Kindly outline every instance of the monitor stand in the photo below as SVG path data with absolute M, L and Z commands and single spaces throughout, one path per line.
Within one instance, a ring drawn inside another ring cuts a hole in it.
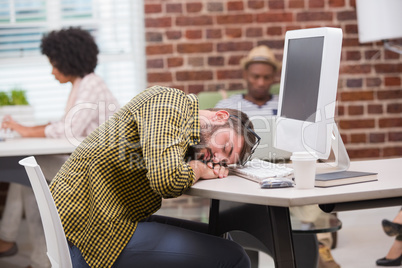
M 335 161 L 333 162 L 328 161 L 324 163 L 332 167 L 330 171 L 323 173 L 316 173 L 316 180 L 323 180 L 342 179 L 354 177 L 358 177 L 370 175 L 374 175 L 377 173 L 354 171 L 348 171 L 350 164 L 350 159 L 347 152 L 341 137 L 336 123 L 332 123 L 334 124 L 333 130 L 332 141 L 331 147 Z
M 350 165 L 350 159 L 347 152 L 341 137 L 336 123 L 333 123 L 333 127 L 332 140 L 331 147 L 335 160 L 334 162 L 325 162 L 325 163 L 334 167 L 334 172 L 344 171 L 348 170 L 348 169 Z

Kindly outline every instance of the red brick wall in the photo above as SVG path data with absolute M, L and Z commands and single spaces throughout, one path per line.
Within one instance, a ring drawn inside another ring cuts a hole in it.
M 305 28 L 326 26 L 342 28 L 344 36 L 340 71 L 337 122 L 351 159 L 380 158 L 402 156 L 402 56 L 393 52 L 385 51 L 381 42 L 364 44 L 359 44 L 355 4 L 355 0 L 237 0 L 214 0 L 145 0 L 145 17 L 148 85 L 156 84 L 177 87 L 188 93 L 226 89 L 230 90 L 244 88 L 239 61 L 254 46 L 264 44 L 272 48 L 276 54 L 278 61 L 282 59 L 284 34 L 287 30 Z

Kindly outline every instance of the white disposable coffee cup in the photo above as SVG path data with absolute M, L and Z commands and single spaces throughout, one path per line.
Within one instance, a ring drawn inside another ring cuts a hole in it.
M 317 158 L 314 153 L 306 152 L 293 152 L 291 158 L 293 164 L 295 183 L 295 187 L 299 189 L 310 189 L 314 188 L 315 182 L 316 164 Z

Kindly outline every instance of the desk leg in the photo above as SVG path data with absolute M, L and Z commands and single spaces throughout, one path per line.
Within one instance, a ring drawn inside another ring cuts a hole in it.
M 270 216 L 270 221 L 274 246 L 274 253 L 275 267 L 296 267 L 294 255 L 293 240 L 292 233 L 292 229 L 290 219 L 289 208 L 285 207 L 279 207 L 269 206 L 268 209 Z
M 282 268 L 292 268 L 296 267 L 295 257 L 294 253 L 292 232 L 290 220 L 289 209 L 285 207 L 276 207 L 248 204 L 226 201 L 212 200 L 211 205 L 210 212 L 209 233 L 216 235 L 220 235 L 227 232 L 236 230 L 246 232 L 252 236 L 251 241 L 248 236 L 241 245 L 246 244 L 250 242 L 254 246 L 266 252 L 273 257 L 275 263 L 275 267 Z

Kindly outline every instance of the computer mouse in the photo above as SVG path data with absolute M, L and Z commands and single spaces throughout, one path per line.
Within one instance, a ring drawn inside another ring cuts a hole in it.
M 292 181 L 287 178 L 269 178 L 262 180 L 260 183 L 261 188 L 280 188 L 293 187 L 294 184 L 293 181 Z

